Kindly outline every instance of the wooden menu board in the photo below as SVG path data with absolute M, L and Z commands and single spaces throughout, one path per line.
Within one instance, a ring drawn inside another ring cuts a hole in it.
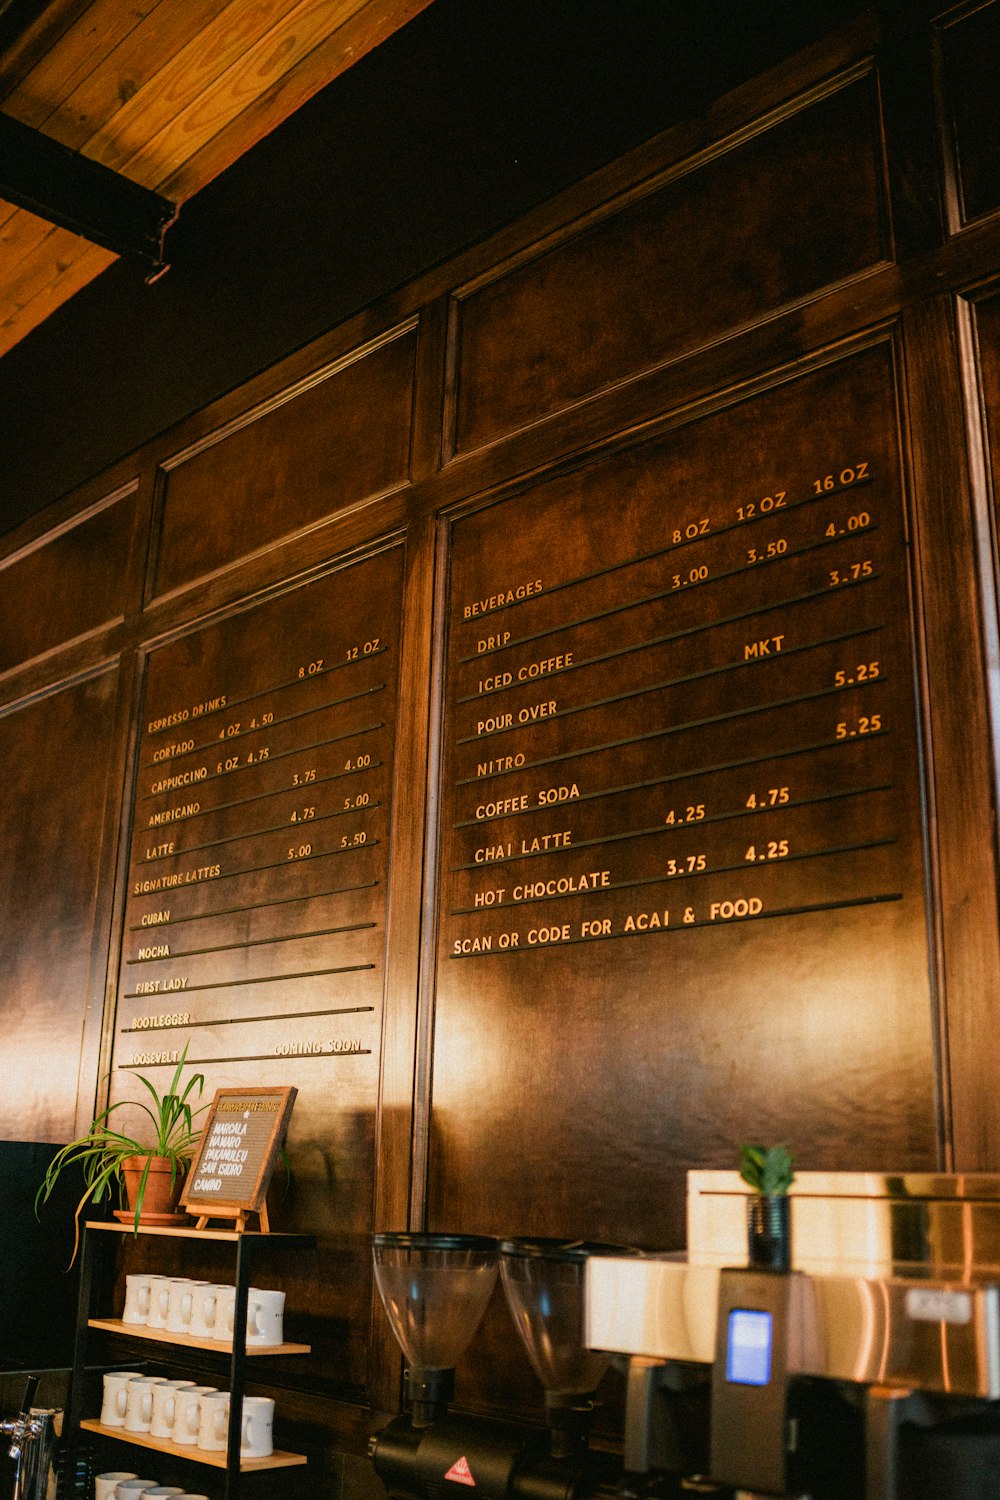
M 172 1068 L 187 1042 L 189 1063 L 205 1072 L 209 1085 L 270 1086 L 277 1068 L 300 1089 L 298 1116 L 374 1108 L 382 994 L 387 860 L 402 583 L 402 548 L 394 547 L 204 625 L 152 652 L 148 664 L 119 989 L 117 1068 Z M 330 1100 L 330 1080 L 339 1079 L 336 1106 Z
M 686 1167 L 734 1164 L 740 1140 L 788 1139 L 806 1167 L 933 1163 L 932 1027 L 925 920 L 920 776 L 905 521 L 891 358 L 881 346 L 782 384 L 644 444 L 458 520 L 452 525 L 431 1200 L 432 1224 L 460 1229 L 677 1243 Z M 578 1100 L 579 1118 L 552 1121 L 551 1097 Z

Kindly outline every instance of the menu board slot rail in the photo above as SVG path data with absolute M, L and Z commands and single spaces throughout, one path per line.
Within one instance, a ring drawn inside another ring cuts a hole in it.
M 172 927 L 186 923 L 262 910 L 304 902 L 321 900 L 334 896 L 354 893 L 374 889 L 380 883 L 376 877 L 371 880 L 314 892 L 255 902 L 227 908 L 221 908 L 175 916 L 172 912 L 152 926 L 168 925 Z M 152 930 L 149 923 L 141 921 L 129 925 L 129 932 L 148 932 Z
M 380 683 L 368 688 L 297 711 L 228 738 L 219 737 L 195 743 L 180 742 L 185 748 L 175 750 L 168 746 L 170 752 L 155 752 L 155 758 L 142 764 L 140 770 L 156 769 L 167 763 L 175 763 L 192 755 L 212 751 L 217 753 L 220 745 L 233 745 L 239 740 L 245 740 L 252 736 L 274 732 L 283 726 L 328 710 L 362 700 L 385 690 L 386 684 Z
M 324 968 L 271 975 L 246 977 L 232 980 L 219 980 L 207 983 L 186 984 L 183 989 L 172 992 L 179 994 L 217 989 L 238 988 L 258 984 L 280 983 L 295 980 L 322 977 L 334 974 L 351 973 L 374 969 L 374 965 L 370 963 L 336 966 Z M 128 992 L 122 995 L 122 999 L 140 999 L 147 998 L 149 993 L 172 993 L 166 990 L 158 992 Z
M 245 1025 L 275 1021 L 286 1021 L 296 1019 L 314 1019 L 340 1015 L 367 1014 L 374 1011 L 374 1006 L 366 1005 L 311 1009 L 296 1011 L 284 1011 L 252 1016 L 203 1017 L 198 1024 L 212 1028 L 231 1025 Z M 128 1026 L 119 1028 L 119 1035 L 147 1035 L 154 1032 L 177 1029 L 191 1030 L 190 1018 L 182 1021 L 166 1022 L 161 1025 Z
M 385 721 L 377 721 L 373 723 L 346 730 L 341 733 L 316 741 L 295 746 L 285 751 L 281 751 L 269 756 L 268 764 L 272 765 L 278 761 L 320 750 L 334 744 L 340 743 L 374 733 L 387 727 Z M 242 764 L 232 770 L 206 774 L 201 785 L 218 779 L 252 770 L 259 770 L 262 762 Z M 151 800 L 172 790 L 180 790 L 179 786 L 172 784 L 165 788 L 152 790 L 139 796 L 138 801 L 142 802 Z M 246 801 L 255 800 L 247 797 Z
M 654 925 L 585 936 L 562 936 L 550 946 L 541 944 L 480 947 L 467 951 L 448 953 L 448 961 L 467 960 L 478 958 L 508 958 L 531 954 L 548 954 L 569 947 L 584 945 L 592 946 L 609 941 L 685 933 L 707 928 L 723 930 L 719 918 L 710 916 L 683 916 L 674 923 L 658 922 Z M 843 899 L 754 911 L 722 919 L 726 930 L 778 918 L 793 918 L 855 908 L 883 906 L 903 900 L 903 892 L 885 892 L 848 897 Z
M 780 501 L 771 509 L 743 515 L 738 512 L 736 520 L 724 525 L 712 526 L 710 518 L 704 517 L 698 522 L 688 524 L 687 531 L 693 524 L 694 534 L 662 547 L 642 552 L 616 563 L 573 576 L 555 583 L 543 585 L 539 579 L 538 587 L 525 591 L 521 596 L 493 605 L 491 600 L 476 600 L 473 612 L 465 617 L 479 622 L 524 605 L 530 600 L 537 600 L 590 582 L 608 580 L 612 575 L 667 557 L 674 552 L 710 538 L 721 537 L 762 521 L 780 520 L 782 515 L 822 501 L 827 502 L 838 495 L 874 479 L 874 475 L 866 472 L 850 483 L 787 502 L 782 491 Z M 458 656 L 459 664 L 465 664 L 486 652 Z M 866 523 L 862 531 L 875 528 Z M 751 511 L 755 502 L 750 502 Z
M 299 825 L 293 824 L 286 820 L 280 824 L 274 824 L 219 837 L 199 844 L 188 844 L 173 848 L 168 854 L 149 856 L 142 861 L 142 865 L 154 863 L 162 859 L 175 858 L 234 843 L 275 833 L 294 832 Z M 373 811 L 382 805 L 378 799 L 356 806 L 338 809 L 325 813 L 315 812 L 308 820 L 310 824 L 317 824 L 347 816 L 352 813 Z M 217 810 L 211 807 L 205 810 L 204 817 Z M 290 795 L 283 788 L 283 795 Z
M 371 929 L 378 925 L 372 921 L 302 931 L 257 939 L 245 939 L 238 943 L 213 945 L 191 949 L 172 949 L 169 955 L 171 959 L 232 951 L 242 951 L 253 948 Z M 129 965 L 163 962 L 163 956 L 129 958 L 125 961 Z

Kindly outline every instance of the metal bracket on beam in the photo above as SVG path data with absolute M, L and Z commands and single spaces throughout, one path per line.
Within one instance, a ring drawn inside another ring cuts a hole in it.
M 163 248 L 164 233 L 177 216 L 177 206 L 169 200 L 0 112 L 0 198 L 123 256 L 139 260 L 147 267 L 149 280 L 166 270 Z

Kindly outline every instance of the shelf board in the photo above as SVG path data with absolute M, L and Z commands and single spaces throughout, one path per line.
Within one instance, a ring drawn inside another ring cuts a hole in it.
M 242 1240 L 252 1241 L 261 1245 L 271 1244 L 281 1248 L 307 1248 L 315 1245 L 315 1235 L 307 1234 L 213 1229 L 197 1230 L 193 1224 L 189 1227 L 145 1226 L 141 1224 L 137 1232 L 132 1223 L 125 1224 L 115 1221 L 87 1221 L 85 1227 L 89 1230 L 102 1231 L 125 1235 L 157 1236 L 238 1243 Z
M 83 1419 L 80 1424 L 81 1429 L 133 1445 L 220 1469 L 227 1469 L 226 1452 L 209 1451 L 193 1446 L 176 1444 L 168 1440 L 152 1439 L 147 1434 L 106 1427 L 95 1419 Z M 240 1460 L 240 1472 L 250 1472 L 304 1465 L 307 1461 L 307 1456 L 276 1449 L 269 1457 Z
M 180 1348 L 195 1348 L 232 1355 L 232 1344 L 224 1341 L 177 1334 L 157 1329 L 150 1329 L 142 1325 L 126 1323 L 120 1319 L 93 1318 L 88 1320 L 88 1326 L 121 1336 L 168 1344 Z M 267 1346 L 247 1344 L 245 1352 L 248 1357 L 306 1354 L 311 1353 L 311 1345 L 287 1342 L 279 1345 Z

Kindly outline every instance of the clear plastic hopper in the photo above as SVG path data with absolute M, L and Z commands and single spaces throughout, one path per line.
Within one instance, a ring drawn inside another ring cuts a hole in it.
M 501 1245 L 501 1274 L 509 1308 L 532 1365 L 544 1389 L 553 1456 L 564 1457 L 586 1445 L 594 1403 L 593 1396 L 610 1362 L 609 1356 L 586 1349 L 584 1339 L 584 1268 L 591 1254 L 628 1254 L 619 1247 L 545 1239 L 504 1240 Z
M 437 1234 L 381 1233 L 373 1236 L 373 1251 L 376 1282 L 385 1311 L 408 1364 L 408 1393 L 413 1404 L 412 1422 L 415 1427 L 425 1426 L 445 1413 L 454 1389 L 454 1371 L 483 1316 L 496 1282 L 499 1246 L 495 1238 Z

